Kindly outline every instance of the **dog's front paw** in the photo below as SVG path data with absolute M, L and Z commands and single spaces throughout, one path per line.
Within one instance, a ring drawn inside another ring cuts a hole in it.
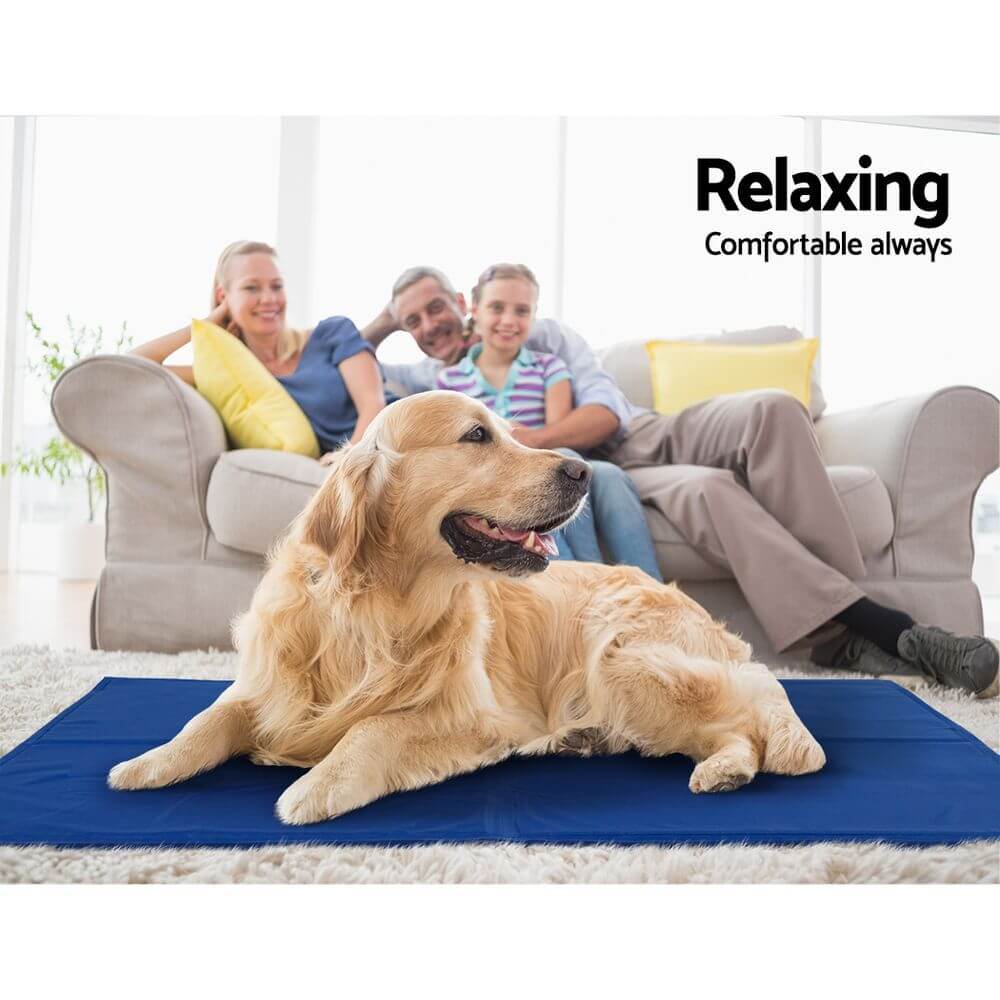
M 137 757 L 122 762 L 112 767 L 107 776 L 107 785 L 114 790 L 137 790 L 161 787 L 169 783 L 162 776 L 158 767 L 155 751 L 150 751 Z
M 302 825 L 335 818 L 371 800 L 347 795 L 347 789 L 338 784 L 314 778 L 310 772 L 290 785 L 279 798 L 276 805 L 276 814 L 283 823 L 294 825 Z
M 748 762 L 738 759 L 722 757 L 707 758 L 695 767 L 689 782 L 689 789 L 695 793 L 710 793 L 730 791 L 737 789 L 750 782 L 756 774 L 755 770 Z
M 282 793 L 276 804 L 276 814 L 283 823 L 294 825 L 300 825 L 322 821 L 328 817 L 325 810 L 324 796 L 320 795 L 313 782 L 308 781 L 308 775 L 297 780 Z

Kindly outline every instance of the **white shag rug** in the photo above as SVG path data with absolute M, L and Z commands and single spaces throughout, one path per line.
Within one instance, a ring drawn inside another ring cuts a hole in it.
M 298 845 L 235 849 L 82 849 L 0 846 L 0 883 L 763 883 L 1000 883 L 1000 841 L 981 841 L 958 846 L 906 849 L 880 844 L 823 844 L 795 847 L 725 845 L 709 847 L 582 847 L 468 844 L 383 848 Z M 211 651 L 180 654 L 112 653 L 22 645 L 0 650 L 0 756 L 12 749 L 108 675 L 226 679 L 235 675 L 235 654 Z M 978 700 L 964 694 L 909 680 L 906 685 L 938 711 L 959 723 L 996 751 L 1000 742 L 999 700 Z M 855 677 L 859 675 L 818 669 L 805 663 L 775 671 L 779 677 Z

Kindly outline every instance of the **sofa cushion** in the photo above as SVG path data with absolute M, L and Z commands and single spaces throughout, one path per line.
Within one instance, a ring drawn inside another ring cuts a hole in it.
M 209 322 L 195 319 L 190 326 L 194 354 L 193 369 L 197 390 L 211 402 L 220 415 L 229 438 L 237 448 L 264 448 L 281 450 L 318 458 L 321 452 L 310 422 L 284 386 L 238 338 Z
M 816 338 L 783 344 L 749 345 L 706 344 L 692 341 L 651 340 L 645 344 L 650 363 L 655 410 L 662 414 L 674 414 L 704 401 L 720 396 L 764 389 L 781 390 L 792 395 L 808 409 L 812 368 L 818 345 Z
M 842 501 L 864 557 L 868 558 L 884 550 L 892 541 L 894 526 L 892 505 L 886 487 L 872 469 L 855 466 L 828 466 L 831 479 Z M 711 563 L 694 550 L 666 517 L 655 507 L 646 504 L 645 512 L 661 568 L 667 578 L 703 581 L 732 579 L 732 574 L 728 567 Z M 648 467 L 628 471 L 643 498 L 653 492 L 664 477 L 676 472 L 679 467 Z
M 616 381 L 629 400 L 638 406 L 653 410 L 653 394 L 649 360 L 645 346 L 647 339 L 655 339 L 652 335 L 646 338 L 620 342 L 600 353 L 603 367 Z M 689 338 L 694 342 L 712 345 L 755 345 L 787 343 L 803 338 L 801 332 L 794 328 L 785 326 L 768 326 L 749 330 L 723 331 L 717 334 Z M 825 410 L 826 404 L 814 367 L 812 372 L 809 410 L 814 420 L 818 419 Z
M 207 516 L 214 535 L 223 545 L 247 552 L 265 555 L 324 480 L 329 470 L 316 461 L 285 452 L 246 449 L 223 452 L 212 474 L 207 497 Z M 843 502 L 863 555 L 867 558 L 884 550 L 892 540 L 894 523 L 891 502 L 885 486 L 872 469 L 855 466 L 834 466 L 827 469 Z M 732 579 L 730 569 L 708 562 L 693 549 L 660 511 L 646 504 L 645 512 L 660 564 L 667 578 L 707 581 Z M 629 471 L 642 497 L 650 494 L 664 477 L 676 472 L 677 467 L 649 467 Z
M 222 453 L 209 481 L 206 504 L 207 517 L 213 533 L 222 544 L 242 551 L 265 554 L 303 508 L 327 475 L 329 469 L 312 459 L 289 452 L 253 449 L 240 449 Z

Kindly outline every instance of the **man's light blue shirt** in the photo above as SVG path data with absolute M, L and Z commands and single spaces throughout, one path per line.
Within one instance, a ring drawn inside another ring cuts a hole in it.
M 633 419 L 646 411 L 631 404 L 613 379 L 602 367 L 593 350 L 582 337 L 570 328 L 553 319 L 540 319 L 535 322 L 524 346 L 530 350 L 556 355 L 565 362 L 573 378 L 574 406 L 602 405 L 615 414 L 619 421 L 619 429 L 606 443 L 615 445 L 624 438 L 627 426 Z M 386 379 L 395 382 L 409 394 L 435 389 L 438 374 L 445 365 L 442 361 L 429 357 L 415 364 L 382 364 Z

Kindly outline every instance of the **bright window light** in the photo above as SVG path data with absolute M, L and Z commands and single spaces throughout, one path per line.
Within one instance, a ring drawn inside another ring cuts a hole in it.
M 216 257 L 226 244 L 240 238 L 274 241 L 277 229 L 278 118 L 49 118 L 37 120 L 33 210 L 28 305 L 48 338 L 66 337 L 66 316 L 114 335 L 125 321 L 137 344 L 183 326 L 194 316 L 207 315 Z M 23 478 L 19 485 L 21 537 L 19 569 L 31 571 L 51 568 L 52 533 L 44 524 L 80 515 L 85 508 L 83 494 L 44 480 Z M 47 398 L 29 377 L 25 385 L 23 443 L 28 448 L 42 444 L 54 431 Z M 190 349 L 175 353 L 174 363 L 190 364 Z
M 6 318 L 7 302 L 6 298 L 7 274 L 8 265 L 11 198 L 11 178 L 14 130 L 14 119 L 10 117 L 0 117 L 0 317 Z M 5 336 L 0 332 L 0 364 L 2 364 Z
M 276 239 L 279 118 L 92 118 L 44 118 L 38 119 L 29 304 L 39 322 L 54 333 L 63 328 L 66 315 L 114 331 L 126 320 L 137 342 L 174 330 L 208 312 L 215 261 L 225 245 L 237 239 Z
M 558 121 L 554 118 L 323 118 L 321 127 L 313 309 L 316 320 L 331 314 L 346 314 L 362 327 L 385 306 L 394 279 L 407 268 L 422 263 L 440 268 L 466 296 L 481 271 L 494 262 L 509 261 L 528 264 L 540 280 L 539 315 L 550 314 L 555 279 Z M 384 343 L 378 356 L 389 363 L 418 360 L 423 356 L 407 334 L 397 333 Z
M 775 156 L 787 156 L 790 169 L 802 169 L 804 138 L 802 118 L 569 119 L 568 148 L 565 320 L 598 347 L 624 340 L 672 337 L 776 324 L 803 326 L 803 262 L 798 256 L 763 262 L 760 258 L 710 257 L 704 247 L 705 236 L 714 229 L 731 236 L 757 235 L 770 227 L 782 235 L 798 236 L 803 232 L 803 216 L 791 213 L 779 218 L 746 212 L 697 211 L 696 165 L 698 157 L 723 157 L 733 162 L 739 176 L 750 170 L 773 171 Z
M 996 282 L 1000 261 L 997 245 L 997 223 L 1000 218 L 1000 139 L 991 135 L 835 121 L 823 124 L 823 169 L 840 173 L 858 170 L 858 157 L 865 152 L 872 158 L 871 172 L 905 171 L 912 177 L 926 171 L 949 173 L 949 216 L 936 230 L 914 226 L 915 211 L 824 214 L 825 229 L 845 229 L 869 242 L 889 230 L 897 237 L 951 238 L 953 254 L 939 258 L 895 256 L 824 259 L 823 266 L 823 389 L 832 410 L 841 410 L 956 384 L 974 385 L 1000 395 L 1000 318 L 997 313 Z

